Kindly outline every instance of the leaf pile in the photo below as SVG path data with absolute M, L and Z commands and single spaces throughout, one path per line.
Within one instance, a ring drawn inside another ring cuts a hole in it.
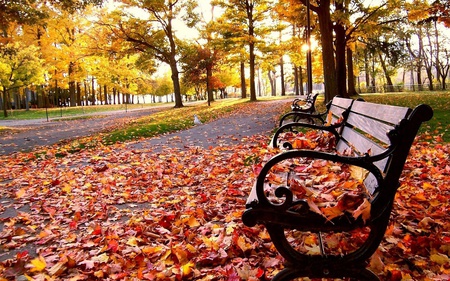
M 325 131 L 315 130 L 309 130 L 305 132 L 284 132 L 278 136 L 278 141 L 279 147 L 283 147 L 283 143 L 288 143 L 295 149 L 307 149 L 329 151 L 334 149 L 336 141 L 335 136 L 331 133 Z
M 56 157 L 60 150 L 54 147 L 40 154 L 22 153 L 0 158 L 0 280 L 92 280 L 96 279 L 119 280 L 266 280 L 282 269 L 283 260 L 273 246 L 265 229 L 260 226 L 250 228 L 243 225 L 241 219 L 246 199 L 255 178 L 252 163 L 265 159 L 277 152 L 267 148 L 268 136 L 255 136 L 242 140 L 241 144 L 207 149 L 192 147 L 183 150 L 169 149 L 159 154 L 147 149 L 130 151 L 125 145 L 99 146 L 94 149 L 82 149 L 77 153 Z M 417 143 L 412 150 L 412 155 L 406 166 L 395 206 L 392 223 L 383 243 L 371 263 L 371 268 L 385 280 L 449 280 L 450 233 L 447 221 L 450 171 L 450 145 Z
M 313 159 L 298 158 L 284 160 L 273 167 L 266 178 L 265 189 L 267 194 L 272 194 L 271 200 L 275 200 L 274 192 L 277 187 L 282 186 L 288 186 L 294 196 L 294 200 L 306 200 L 310 210 L 330 220 L 348 213 L 356 219 L 360 217 L 364 220 L 370 219 L 370 195 L 367 191 L 364 183 L 367 173 L 365 170 L 356 166 L 318 159 Z

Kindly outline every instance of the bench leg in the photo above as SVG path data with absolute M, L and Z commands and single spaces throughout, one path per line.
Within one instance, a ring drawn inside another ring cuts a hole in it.
M 346 256 L 322 257 L 324 256 L 311 256 L 297 252 L 290 244 L 286 238 L 283 228 L 278 225 L 268 224 L 266 227 L 271 237 L 272 241 L 280 254 L 285 258 L 286 262 L 285 269 L 278 273 L 273 280 L 290 280 L 301 277 L 324 278 L 341 278 L 346 277 L 352 280 L 373 281 L 379 281 L 378 277 L 366 267 L 366 261 L 378 247 L 380 241 L 384 235 L 384 232 L 371 231 L 367 243 L 356 251 Z M 388 220 L 380 220 L 374 227 L 380 226 L 382 230 L 387 224 Z

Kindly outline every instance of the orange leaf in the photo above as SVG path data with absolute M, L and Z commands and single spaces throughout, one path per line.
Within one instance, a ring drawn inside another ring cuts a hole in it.
M 366 222 L 370 217 L 371 207 L 371 203 L 366 199 L 364 199 L 363 203 L 354 211 L 353 212 L 353 216 L 356 220 L 360 215 L 364 222 Z
M 331 220 L 337 217 L 342 215 L 343 213 L 343 211 L 337 206 L 333 206 L 335 207 L 331 207 L 321 208 L 321 210 L 324 216 L 329 220 Z
M 16 198 L 22 198 L 26 193 L 26 189 L 24 188 L 21 189 L 16 192 Z

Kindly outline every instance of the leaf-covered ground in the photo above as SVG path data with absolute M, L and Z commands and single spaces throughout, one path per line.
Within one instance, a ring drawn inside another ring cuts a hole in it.
M 255 177 L 252 164 L 277 152 L 266 147 L 270 137 L 257 135 L 243 140 L 240 144 L 206 149 L 192 147 L 181 150 L 175 149 L 154 153 L 150 149 L 131 150 L 123 144 L 86 149 L 59 158 L 61 147 L 52 147 L 41 153 L 21 153 L 0 157 L 0 280 L 238 280 L 267 280 L 282 268 L 283 261 L 271 243 L 267 233 L 263 227 L 248 228 L 242 224 L 241 217 L 247 197 Z M 393 219 L 384 240 L 369 266 L 384 280 L 450 280 L 450 225 L 447 217 L 449 213 L 450 144 L 418 142 L 414 146 L 404 171 L 393 214 Z

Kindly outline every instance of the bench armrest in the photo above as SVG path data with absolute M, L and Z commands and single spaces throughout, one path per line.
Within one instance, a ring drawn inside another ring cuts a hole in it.
M 270 144 L 270 146 L 274 148 L 278 148 L 278 140 L 281 133 L 288 131 L 294 131 L 291 129 L 298 127 L 307 128 L 317 130 L 326 131 L 332 133 L 336 138 L 337 140 L 339 137 L 339 133 L 337 132 L 337 128 L 341 127 L 342 123 L 338 123 L 331 125 L 320 125 L 301 122 L 294 122 L 292 123 L 288 123 L 283 125 L 277 129 L 272 137 Z M 292 149 L 292 145 L 288 145 L 288 147 L 284 146 L 285 148 Z
M 325 118 L 327 114 L 327 112 L 314 113 L 310 113 L 302 111 L 297 111 L 293 110 L 293 111 L 287 113 L 283 115 L 280 119 L 279 123 L 279 127 L 283 126 L 286 120 L 290 119 L 291 118 L 296 122 L 299 120 L 307 120 L 316 123 L 324 124 L 325 122 Z
M 343 156 L 332 153 L 310 150 L 290 150 L 278 154 L 273 157 L 264 165 L 257 178 L 247 202 L 247 208 L 252 208 L 254 207 L 287 210 L 295 204 L 292 192 L 286 187 L 280 187 L 276 189 L 275 194 L 278 198 L 284 197 L 284 202 L 281 204 L 273 204 L 268 198 L 264 189 L 266 178 L 272 167 L 285 160 L 295 158 L 309 158 L 326 160 L 348 164 L 363 168 L 373 174 L 380 188 L 383 184 L 383 177 L 381 172 L 371 161 L 370 156 L 355 157 L 351 156 Z

